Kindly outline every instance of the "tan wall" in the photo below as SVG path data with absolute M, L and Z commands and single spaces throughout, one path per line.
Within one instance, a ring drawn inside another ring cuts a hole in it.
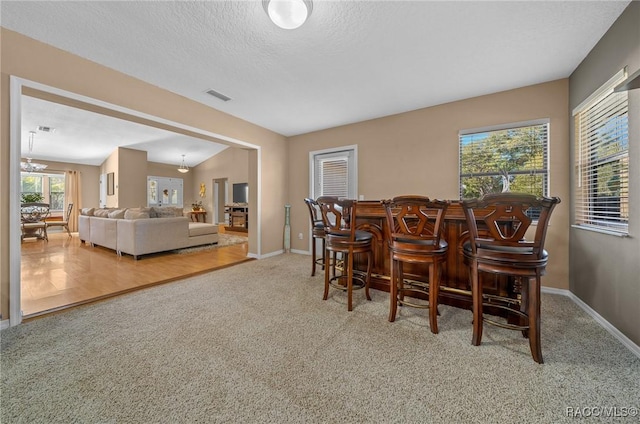
M 147 162 L 147 174 L 150 176 L 156 176 L 170 178 L 182 178 L 185 182 L 189 181 L 189 186 L 193 178 L 193 172 L 182 173 L 177 170 L 180 163 L 173 164 L 169 164 L 153 162 Z M 192 194 L 190 191 L 185 198 L 185 202 L 191 198 Z M 185 187 L 185 191 L 187 190 Z
M 194 178 L 192 184 L 193 201 L 202 201 L 207 212 L 207 222 L 215 222 L 216 211 L 214 208 L 214 193 L 213 180 L 226 178 L 228 182 L 229 196 L 229 202 L 232 202 L 232 188 L 234 183 L 244 183 L 249 181 L 249 150 L 238 148 L 228 148 L 193 168 Z M 200 184 L 205 183 L 206 193 L 204 198 L 199 197 Z M 258 188 L 254 186 L 249 188 L 250 192 Z
M 99 206 L 104 207 L 114 208 L 118 207 L 119 201 L 118 197 L 119 191 L 115 187 L 117 181 L 119 177 L 119 149 L 115 149 L 105 160 L 100 167 L 100 171 L 102 175 L 108 176 L 108 174 L 113 173 L 114 175 L 114 190 L 113 194 L 109 194 L 105 188 L 106 196 L 106 204 Z M 107 177 L 105 177 L 104 184 L 107 184 Z M 98 190 L 99 192 L 99 185 Z
M 459 161 L 459 130 L 469 129 L 546 118 L 550 119 L 550 195 L 558 196 L 563 200 L 554 212 L 547 240 L 550 257 L 547 275 L 542 282 L 545 286 L 568 289 L 569 180 L 568 103 L 568 79 L 551 82 L 451 103 L 294 137 L 289 140 L 290 199 L 292 206 L 292 249 L 309 251 L 310 221 L 303 198 L 309 196 L 309 151 L 356 144 L 358 148 L 358 193 L 368 200 L 377 200 L 403 194 L 420 194 L 443 199 L 459 199 Z M 297 238 L 298 233 L 304 233 L 304 241 Z
M 267 220 L 284 222 L 284 212 L 282 205 L 287 201 L 286 166 L 286 139 L 278 134 L 147 83 L 3 28 L 0 37 L 0 71 L 0 119 L 0 187 L 3 198 L 0 207 L 0 310 L 3 319 L 9 318 L 8 298 L 9 294 L 9 195 L 9 76 L 12 75 L 137 111 L 198 129 L 219 134 L 259 146 L 263 150 L 261 172 L 263 195 L 261 204 L 264 222 L 260 250 L 261 255 L 282 250 L 282 228 L 278 229 Z M 250 253 L 258 253 L 257 239 L 250 237 L 249 248 Z M 256 228 L 256 213 L 249 221 Z
M 139 150 L 124 148 L 119 148 L 119 155 L 118 172 L 115 183 L 115 188 L 118 195 L 118 208 L 125 208 L 146 206 L 147 202 L 146 182 L 148 174 L 147 171 L 147 152 Z
M 637 309 L 640 301 L 640 263 L 638 259 L 640 250 L 640 221 L 637 214 L 640 209 L 640 143 L 640 89 L 628 91 L 629 99 L 629 170 L 630 174 L 629 219 L 629 233 L 631 237 L 625 238 L 578 229 L 571 228 L 571 291 L 635 343 L 640 346 L 640 328 Z M 623 67 L 627 66 L 630 75 L 640 69 L 640 2 L 633 1 L 574 72 L 570 78 L 570 110 L 576 107 Z

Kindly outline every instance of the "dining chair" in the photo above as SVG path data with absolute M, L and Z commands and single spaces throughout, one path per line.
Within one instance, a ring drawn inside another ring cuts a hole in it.
M 25 238 L 36 238 L 42 240 L 48 241 L 46 219 L 50 214 L 49 204 L 45 203 L 22 203 L 20 208 L 21 218 L 21 242 L 23 242 Z
M 67 210 L 65 215 L 65 219 L 61 221 L 46 221 L 46 225 L 47 229 L 50 227 L 63 227 L 67 232 L 69 237 L 71 237 L 72 236 L 69 228 L 69 223 L 74 204 L 73 203 L 69 203 L 67 207 Z
M 548 260 L 548 254 L 544 247 L 549 220 L 554 207 L 561 201 L 558 197 L 539 197 L 527 194 L 505 192 L 507 193 L 488 194 L 478 199 L 464 200 L 462 203 L 469 232 L 469 239 L 462 247 L 465 262 L 469 268 L 472 295 L 473 329 L 472 344 L 477 346 L 481 344 L 484 322 L 504 328 L 521 331 L 524 336 L 529 338 L 530 350 L 535 362 L 542 364 L 543 359 L 540 341 L 540 296 L 541 276 L 545 273 Z M 479 272 L 508 275 L 521 280 L 522 291 L 519 310 L 512 307 L 513 299 L 506 304 L 491 296 L 485 296 L 479 277 Z M 483 307 L 497 307 L 519 316 L 518 324 L 499 321 L 483 316 Z M 531 241 L 525 238 L 528 229 L 535 221 L 535 228 Z

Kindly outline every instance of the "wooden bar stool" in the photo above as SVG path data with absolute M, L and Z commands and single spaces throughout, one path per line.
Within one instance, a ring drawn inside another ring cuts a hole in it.
M 304 201 L 309 209 L 312 233 L 312 269 L 311 276 L 314 276 L 316 271 L 316 265 L 320 265 L 324 271 L 325 267 L 324 260 L 324 253 L 326 245 L 325 234 L 325 230 L 320 210 L 316 201 L 311 198 L 305 198 Z M 316 243 L 318 239 L 322 240 L 322 256 L 318 259 L 316 251 L 317 250 Z
M 389 321 L 393 322 L 396 317 L 398 304 L 419 308 L 429 308 L 429 320 L 432 333 L 438 334 L 437 317 L 437 309 L 440 283 L 441 267 L 445 260 L 448 249 L 448 244 L 442 237 L 445 213 L 449 205 L 449 201 L 432 200 L 422 196 L 399 196 L 389 200 L 382 201 L 385 207 L 387 226 L 387 237 L 389 241 L 390 261 L 390 304 Z M 404 263 L 421 263 L 428 264 L 429 274 L 429 284 L 413 280 L 405 282 Z M 428 305 L 421 304 L 405 299 L 405 295 L 419 294 L 428 293 Z
M 330 286 L 347 292 L 347 301 L 348 311 L 352 311 L 353 307 L 352 302 L 354 288 L 365 288 L 366 300 L 371 300 L 369 288 L 373 258 L 372 241 L 373 235 L 366 231 L 356 230 L 356 211 L 357 201 L 332 197 L 318 197 L 317 202 L 321 211 L 325 232 L 326 243 L 324 252 L 325 264 L 329 264 L 330 254 L 341 253 L 343 262 L 341 275 L 336 275 L 336 266 L 332 267 L 333 271 L 332 278 L 328 267 L 325 271 L 325 287 L 323 300 L 327 300 Z M 367 271 L 363 277 L 359 271 L 354 271 L 354 254 L 366 253 L 367 257 Z M 354 279 L 356 283 L 354 287 Z
M 472 294 L 473 328 L 472 345 L 481 345 L 483 322 L 509 329 L 522 331 L 524 336 L 529 338 L 530 349 L 535 362 L 542 364 L 543 360 L 540 341 L 540 295 L 541 277 L 545 272 L 549 254 L 544 249 L 544 245 L 549 219 L 554 208 L 561 200 L 556 197 L 550 198 L 518 193 L 499 193 L 486 195 L 479 199 L 463 201 L 463 208 L 469 230 L 469 241 L 463 245 L 464 261 L 469 266 Z M 520 310 L 514 309 L 488 296 L 483 296 L 483 288 L 478 275 L 481 272 L 509 275 L 524 280 Z M 490 306 L 500 308 L 521 316 L 521 325 L 500 322 L 483 317 L 483 308 Z M 533 241 L 525 241 L 525 233 L 537 216 L 537 225 Z M 478 222 L 483 224 L 483 228 L 478 229 Z

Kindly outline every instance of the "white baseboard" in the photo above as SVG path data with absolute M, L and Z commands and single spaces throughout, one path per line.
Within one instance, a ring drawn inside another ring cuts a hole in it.
M 541 292 L 566 296 L 579 306 L 599 324 L 639 358 L 640 358 L 640 347 L 599 314 L 587 304 L 574 294 L 568 290 L 544 287 L 541 287 Z
M 562 289 L 547 287 L 542 286 L 541 288 L 541 292 L 545 293 L 561 295 L 565 296 L 569 296 L 570 295 L 570 291 L 566 289 Z
M 280 250 L 279 250 L 262 255 L 259 256 L 255 254 L 250 253 L 246 256 L 258 259 L 263 259 L 275 256 L 277 256 L 284 253 L 284 249 Z
M 310 256 L 312 252 L 308 251 L 295 249 L 291 249 L 291 253 L 302 254 L 302 255 L 306 255 Z
M 3 330 L 10 327 L 10 320 L 6 319 L 8 320 L 4 320 L 0 321 L 0 330 Z

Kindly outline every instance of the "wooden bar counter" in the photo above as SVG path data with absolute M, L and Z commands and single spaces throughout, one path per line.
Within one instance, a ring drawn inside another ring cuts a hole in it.
M 468 239 L 468 233 L 465 216 L 460 201 L 452 201 L 447 211 L 445 218 L 444 238 L 449 244 L 447 260 L 442 271 L 439 303 L 467 309 L 471 309 L 471 291 L 469 281 L 468 267 L 463 263 L 462 246 Z M 387 226 L 384 206 L 378 201 L 359 201 L 357 205 L 356 216 L 357 229 L 367 231 L 373 234 L 373 243 L 374 255 L 371 287 L 380 290 L 389 291 L 390 262 L 387 237 Z M 482 273 L 481 277 L 484 293 L 490 296 L 497 296 L 504 299 L 513 299 L 515 308 L 519 302 L 520 294 L 519 285 L 512 279 L 504 276 Z M 428 281 L 428 268 L 420 264 L 405 264 L 405 278 L 424 282 Z M 366 260 L 362 258 L 356 258 L 356 269 L 366 271 Z M 506 314 L 492 308 L 489 312 L 498 315 Z

